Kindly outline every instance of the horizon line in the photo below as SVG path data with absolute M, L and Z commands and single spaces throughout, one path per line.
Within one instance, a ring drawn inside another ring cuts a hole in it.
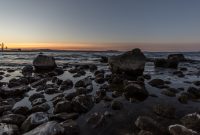
M 178 51 L 182 52 L 195 51 L 200 51 L 200 43 L 175 43 L 170 42 L 166 43 L 156 42 L 155 43 L 151 42 L 95 42 L 59 42 L 46 42 L 26 43 L 20 43 L 16 42 L 18 43 L 5 43 L 5 47 L 6 46 L 10 49 L 22 49 L 29 50 L 42 49 L 61 50 L 82 50 L 105 51 L 110 50 L 125 51 L 130 50 L 134 48 L 139 48 L 144 51 L 157 52 L 161 51 L 162 52 L 167 52 Z

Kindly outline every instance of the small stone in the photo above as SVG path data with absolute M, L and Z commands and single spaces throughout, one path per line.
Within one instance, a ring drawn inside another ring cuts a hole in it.
M 115 100 L 113 102 L 112 100 L 111 106 L 113 110 L 121 110 L 123 106 L 122 102 Z
M 72 112 L 72 106 L 70 102 L 66 100 L 67 101 L 61 101 L 56 104 L 54 111 L 54 113 L 58 113 L 67 112 Z

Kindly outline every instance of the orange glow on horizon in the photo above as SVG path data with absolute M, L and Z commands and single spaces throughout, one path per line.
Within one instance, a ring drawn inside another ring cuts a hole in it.
M 139 48 L 144 51 L 195 51 L 193 50 L 199 51 L 200 49 L 200 43 L 157 43 L 94 43 L 81 42 L 77 43 L 5 43 L 5 46 L 7 46 L 9 50 L 10 49 L 20 49 L 24 50 L 43 49 L 64 50 L 90 50 L 99 51 L 114 50 L 118 50 L 125 51 L 130 50 L 134 48 Z
M 29 49 L 27 50 L 32 49 L 49 49 L 64 50 L 88 50 L 93 49 L 91 50 L 95 49 L 96 51 L 97 47 L 92 45 L 93 44 L 83 43 L 8 43 L 7 45 L 9 49 Z

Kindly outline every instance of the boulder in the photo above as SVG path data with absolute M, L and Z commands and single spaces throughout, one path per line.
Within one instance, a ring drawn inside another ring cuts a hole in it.
M 37 105 L 31 108 L 30 112 L 32 113 L 37 112 L 45 112 L 49 110 L 50 108 L 49 104 L 47 103 L 42 103 L 44 104 Z
M 125 98 L 129 100 L 129 99 L 133 99 L 141 101 L 145 100 L 148 96 L 149 94 L 147 90 L 146 91 L 145 87 L 135 83 L 130 83 L 132 84 L 127 84 L 129 85 L 125 86 L 124 90 L 124 94 Z
M 54 111 L 54 113 L 58 113 L 67 112 L 72 112 L 72 106 L 70 102 L 66 100 L 67 101 L 61 101 L 56 104 Z
M 40 125 L 44 123 L 48 122 L 49 119 L 47 114 L 43 112 L 37 112 L 35 113 L 34 113 L 29 116 L 28 117 L 23 123 L 21 126 L 21 130 L 23 133 L 27 132 Z
M 44 90 L 45 94 L 50 94 L 48 95 L 52 94 L 59 93 L 59 90 L 55 88 L 48 88 Z
M 112 100 L 111 106 L 113 110 L 121 110 L 123 106 L 123 103 L 119 101 L 115 100 L 113 102 Z
M 31 102 L 35 100 L 36 99 L 41 98 L 45 98 L 45 96 L 43 94 L 39 93 L 35 93 L 29 97 L 29 99 Z
M 26 65 L 26 66 L 22 68 L 22 73 L 32 73 L 33 71 L 33 67 L 30 65 Z
M 29 110 L 29 108 L 25 106 L 19 106 L 17 107 L 12 109 L 12 112 L 15 114 L 27 115 Z
M 192 95 L 192 97 L 196 98 L 194 99 L 199 99 L 200 97 L 200 89 L 198 89 L 194 87 L 189 87 L 187 91 L 188 93 Z
M 194 81 L 193 84 L 197 86 L 200 86 L 200 81 Z
M 73 88 L 73 82 L 69 79 L 66 80 L 61 83 L 60 89 L 63 90 L 68 90 L 72 88 Z
M 132 49 L 134 50 L 125 53 L 121 55 L 110 57 L 108 61 L 111 68 L 111 71 L 114 73 L 120 73 L 118 74 L 124 73 L 129 76 L 135 76 L 133 77 L 141 76 L 143 74 L 146 58 L 144 54 L 142 53 L 140 49 Z
M 80 96 L 76 96 L 72 101 L 73 109 L 75 112 L 81 113 L 85 113 L 89 111 L 94 105 L 94 101 L 91 95 L 78 95 Z
M 58 123 L 55 121 L 52 121 L 45 123 L 39 126 L 28 132 L 22 135 L 65 135 L 64 132 L 65 131 L 63 127 Z
M 158 87 L 159 89 L 159 87 L 164 85 L 166 83 L 161 79 L 154 79 L 150 81 L 149 84 L 154 87 Z
M 103 63 L 108 63 L 108 57 L 104 56 L 101 56 L 100 62 Z
M 185 116 L 182 118 L 181 117 L 181 122 L 182 122 L 184 126 L 190 129 L 200 132 L 200 114 L 196 113 L 191 113 L 193 114 L 189 114 Z
M 89 67 L 90 71 L 94 71 L 98 69 L 96 65 L 93 64 L 89 65 Z
M 33 65 L 37 71 L 48 70 L 52 70 L 56 68 L 57 67 L 54 57 L 45 55 L 41 55 L 41 54 L 37 56 L 33 61 Z
M 87 77 L 83 79 L 78 81 L 75 83 L 75 87 L 87 87 L 88 85 L 92 85 L 92 81 L 90 77 Z
M 199 133 L 197 133 L 197 132 L 187 128 L 181 125 L 175 124 L 177 125 L 170 125 L 169 127 L 169 131 L 171 135 L 199 135 Z

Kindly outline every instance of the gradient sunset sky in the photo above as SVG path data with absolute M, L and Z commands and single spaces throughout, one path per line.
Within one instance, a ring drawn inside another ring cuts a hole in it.
M 132 48 L 138 47 L 146 51 L 200 51 L 200 0 L 0 0 L 0 42 L 4 42 L 9 48 L 23 48 L 28 49 L 47 48 L 51 49 L 94 50 L 128 50 Z

